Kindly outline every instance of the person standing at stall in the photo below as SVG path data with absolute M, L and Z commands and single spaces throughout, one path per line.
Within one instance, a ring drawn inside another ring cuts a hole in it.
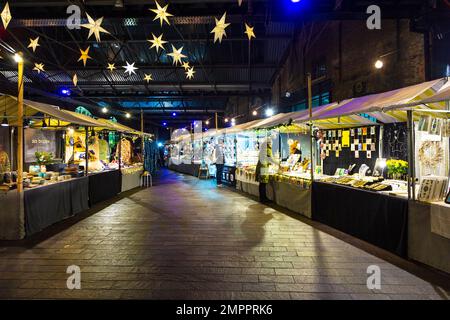
M 220 138 L 217 143 L 214 150 L 214 155 L 216 167 L 216 177 L 217 185 L 218 187 L 222 187 L 222 177 L 224 166 L 225 159 L 224 156 L 224 142 L 223 138 Z
M 258 162 L 256 168 L 256 179 L 259 183 L 259 199 L 261 203 L 265 203 L 269 202 L 266 192 L 267 188 L 267 184 L 269 183 L 269 165 L 271 164 L 276 166 L 278 165 L 273 158 L 272 149 L 272 142 L 270 138 L 268 138 L 260 144 Z

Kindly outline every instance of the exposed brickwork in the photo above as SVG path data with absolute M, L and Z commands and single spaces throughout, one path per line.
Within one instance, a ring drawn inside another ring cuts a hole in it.
M 410 32 L 408 20 L 383 20 L 382 25 L 382 30 L 368 30 L 364 21 L 338 21 L 318 23 L 307 26 L 304 31 L 299 33 L 288 57 L 273 86 L 273 94 L 272 103 L 277 104 L 279 97 L 287 91 L 293 92 L 306 87 L 305 75 L 307 71 L 314 74 L 314 66 L 320 61 L 325 61 L 327 73 L 325 78 L 332 81 L 332 100 L 337 101 L 356 96 L 391 90 L 425 81 L 424 38 L 421 34 Z M 392 52 L 382 59 L 386 66 L 381 70 L 375 70 L 374 63 L 378 57 Z

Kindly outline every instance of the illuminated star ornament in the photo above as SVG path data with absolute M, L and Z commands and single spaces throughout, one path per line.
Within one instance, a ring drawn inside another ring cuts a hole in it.
M 30 45 L 29 43 L 28 48 L 32 48 L 32 49 L 34 53 L 36 49 L 39 45 L 40 47 L 39 41 L 39 37 L 38 37 L 34 39 L 29 38 L 31 39 L 29 39 L 30 41 Z
M 191 69 L 190 67 L 186 73 L 186 77 L 191 80 L 194 78 L 194 75 L 196 71 L 194 71 L 194 67 L 191 67 Z
M 238 0 L 238 5 L 241 6 L 243 1 L 244 0 Z
M 108 63 L 108 65 L 107 69 L 111 72 L 113 72 L 116 68 L 114 63 L 110 64 L 112 63 Z
M 128 73 L 130 77 L 132 74 L 136 74 L 135 70 L 139 69 L 136 67 L 134 67 L 135 63 L 135 62 L 131 64 L 130 65 L 127 61 L 125 66 L 122 67 L 125 68 L 125 73 Z
M 182 53 L 183 47 L 181 47 L 178 49 L 176 49 L 172 44 L 172 53 L 167 54 L 173 58 L 173 64 L 178 65 L 178 63 L 182 64 L 181 58 L 187 58 L 187 56 L 183 54 Z
M 44 64 L 42 63 L 35 63 L 35 67 L 32 69 L 38 72 L 39 75 L 41 72 L 45 72 L 44 68 Z
M 107 34 L 111 34 L 106 30 L 101 26 L 101 25 L 103 21 L 103 17 L 99 18 L 100 19 L 95 20 L 90 16 L 86 12 L 86 15 L 88 19 L 88 23 L 86 24 L 82 24 L 81 26 L 90 30 L 89 31 L 88 39 L 94 34 L 97 41 L 98 42 L 100 42 L 100 32 L 106 33 Z
M 168 6 L 167 4 L 164 8 L 160 6 L 158 2 L 155 0 L 155 3 L 157 7 L 157 9 L 149 9 L 152 11 L 155 13 L 156 13 L 156 17 L 152 20 L 154 21 L 158 19 L 160 20 L 160 23 L 162 27 L 164 20 L 169 26 L 170 24 L 168 17 L 173 16 L 173 15 L 167 12 Z
M 152 76 L 152 74 L 145 74 L 144 76 L 144 80 L 147 81 L 148 84 L 150 81 L 153 81 Z
M 210 32 L 213 33 L 214 33 L 214 42 L 215 44 L 218 40 L 220 44 L 224 36 L 226 36 L 226 32 L 225 29 L 231 24 L 227 23 L 226 22 L 226 11 L 220 20 L 217 20 L 217 18 L 215 18 L 216 25 L 214 29 Z
M 184 62 L 182 65 L 183 68 L 187 71 L 190 67 L 189 62 Z
M 1 14 L 2 21 L 3 23 L 4 29 L 6 29 L 12 18 L 8 2 L 6 2 L 6 4 Z
M 81 61 L 83 61 L 84 66 L 86 66 L 86 63 L 88 59 L 92 59 L 89 55 L 90 46 L 88 47 L 87 48 L 87 49 L 83 51 L 84 50 L 80 49 L 81 56 L 80 57 L 78 60 L 78 62 Z
M 152 43 L 152 45 L 149 49 L 156 48 L 156 51 L 159 52 L 159 49 L 165 50 L 164 46 L 163 45 L 168 42 L 162 39 L 163 35 L 162 33 L 159 37 L 156 37 L 152 32 L 153 40 L 146 40 L 151 43 Z
M 72 79 L 74 86 L 77 86 L 78 80 L 77 74 L 74 74 L 73 78 Z
M 247 35 L 250 42 L 252 38 L 256 38 L 254 31 L 254 27 L 249 26 L 246 22 L 245 24 L 246 30 L 245 32 Z

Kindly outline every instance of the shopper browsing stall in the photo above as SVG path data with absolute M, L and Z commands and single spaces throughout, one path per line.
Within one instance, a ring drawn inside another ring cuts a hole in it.
M 259 157 L 258 162 L 256 168 L 256 179 L 259 183 L 259 196 L 260 202 L 264 203 L 269 201 L 266 193 L 267 185 L 269 182 L 269 165 L 279 166 L 273 158 L 272 147 L 272 142 L 270 138 L 268 138 L 261 143 L 259 150 Z
M 224 141 L 221 137 L 215 147 L 214 154 L 215 154 L 216 174 L 217 186 L 221 187 L 222 185 L 222 177 L 224 166 L 225 159 L 224 156 Z

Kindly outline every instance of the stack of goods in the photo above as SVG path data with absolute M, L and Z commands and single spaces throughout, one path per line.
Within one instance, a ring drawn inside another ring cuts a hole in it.
M 420 187 L 418 195 L 418 200 L 421 201 L 433 202 L 434 201 L 442 201 L 446 195 L 448 186 L 448 181 L 447 177 L 443 176 L 428 176 L 424 178 L 423 177 Z

